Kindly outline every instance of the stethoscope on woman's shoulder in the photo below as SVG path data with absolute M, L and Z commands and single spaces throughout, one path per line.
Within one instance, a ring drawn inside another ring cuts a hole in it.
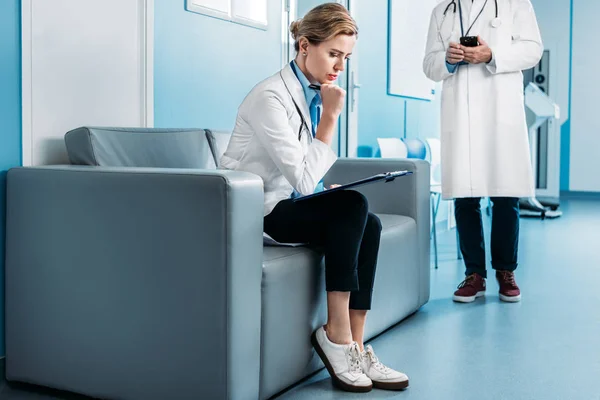
M 296 110 L 299 115 L 301 119 L 301 122 L 298 134 L 298 140 L 301 140 L 302 134 L 303 129 L 305 128 L 307 132 L 309 132 L 308 136 L 309 138 L 309 142 L 311 142 L 313 138 L 307 123 L 299 107 L 291 93 L 284 79 L 281 70 L 279 73 L 282 80 L 286 89 L 290 95 L 291 99 L 295 106 Z
M 452 11 L 455 15 L 458 7 L 461 30 L 461 36 L 468 36 L 468 34 L 475 23 L 479 18 L 485 9 L 488 2 L 488 0 L 485 1 L 484 5 L 479 13 L 465 34 L 463 22 L 463 15 L 462 11 L 461 0 L 450 0 L 452 1 L 448 4 L 443 13 L 442 25 L 443 21 L 452 7 Z M 491 21 L 491 25 L 493 28 L 497 28 L 501 26 L 502 22 L 499 17 L 498 6 L 498 0 L 494 0 L 495 6 L 495 18 Z

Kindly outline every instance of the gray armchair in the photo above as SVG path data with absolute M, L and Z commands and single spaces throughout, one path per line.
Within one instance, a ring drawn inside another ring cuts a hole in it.
M 65 135 L 71 165 L 12 168 L 7 176 L 6 291 L 6 379 L 27 382 L 103 398 L 137 399 L 194 398 L 219 399 L 263 399 L 273 396 L 323 366 L 310 345 L 310 333 L 326 321 L 323 258 L 316 250 L 304 247 L 278 247 L 262 246 L 263 200 L 262 181 L 256 175 L 215 169 L 228 135 L 201 130 L 80 128 Z M 429 299 L 429 165 L 419 160 L 340 159 L 328 173 L 325 183 L 342 183 L 384 171 L 406 169 L 415 173 L 386 184 L 369 185 L 359 189 L 367 196 L 372 211 L 381 217 L 383 228 L 373 304 L 364 337 L 371 338 L 418 310 Z M 275 351 L 286 343 L 286 352 Z

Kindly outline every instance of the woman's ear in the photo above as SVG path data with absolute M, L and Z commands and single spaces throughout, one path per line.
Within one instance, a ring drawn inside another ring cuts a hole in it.
M 303 36 L 300 40 L 300 46 L 299 46 L 301 54 L 304 56 L 306 56 L 309 43 L 307 39 L 304 37 Z

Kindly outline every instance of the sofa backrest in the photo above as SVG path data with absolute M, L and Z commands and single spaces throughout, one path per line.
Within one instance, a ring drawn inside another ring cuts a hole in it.
M 185 168 L 208 169 L 214 169 L 218 166 L 218 162 L 229 140 L 229 132 L 214 132 L 203 129 L 176 129 L 142 128 L 88 127 L 81 127 L 68 132 L 65 136 L 65 142 L 70 162 L 75 165 L 85 165 L 129 167 Z
M 217 161 L 217 165 L 219 165 L 219 161 L 221 157 L 225 151 L 229 143 L 231 136 L 231 132 L 221 131 L 211 131 L 212 135 L 214 139 L 214 151 Z

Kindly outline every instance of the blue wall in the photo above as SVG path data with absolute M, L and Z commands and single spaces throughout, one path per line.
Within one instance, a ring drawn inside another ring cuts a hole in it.
M 296 1 L 297 9 L 297 17 L 295 18 L 301 18 L 313 8 L 327 1 L 323 0 L 298 0 Z
M 185 11 L 184 0 L 155 0 L 155 78 L 155 127 L 190 127 L 232 130 L 238 107 L 245 96 L 255 84 L 281 69 L 281 37 L 282 9 L 280 0 L 269 0 L 268 31 L 261 30 L 190 12 Z
M 4 257 L 6 178 L 6 170 L 21 164 L 21 81 L 20 0 L 1 0 L 0 5 L 0 356 L 5 355 L 4 338 Z

